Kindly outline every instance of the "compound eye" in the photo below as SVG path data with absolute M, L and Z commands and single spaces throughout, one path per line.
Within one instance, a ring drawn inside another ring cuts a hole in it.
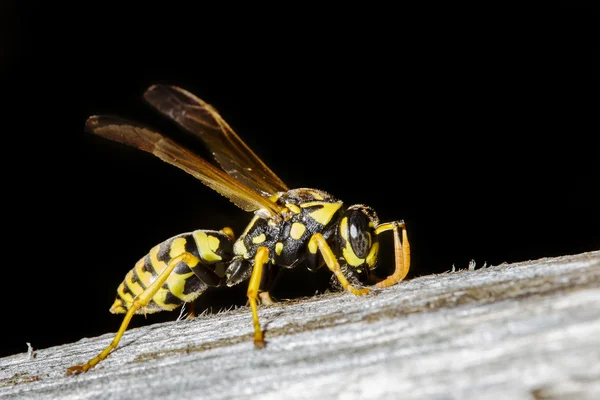
M 368 255 L 371 248 L 371 234 L 369 231 L 369 220 L 366 215 L 360 212 L 354 212 L 348 219 L 348 238 L 353 250 L 357 257 L 364 258 Z
M 362 259 L 366 258 L 372 245 L 372 240 L 369 225 L 369 219 L 364 213 L 357 211 L 348 214 L 348 241 L 354 253 L 357 257 Z

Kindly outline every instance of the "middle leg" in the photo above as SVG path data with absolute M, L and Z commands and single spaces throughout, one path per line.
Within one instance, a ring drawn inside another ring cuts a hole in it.
M 261 330 L 257 310 L 257 300 L 259 296 L 259 289 L 262 278 L 264 264 L 268 262 L 269 258 L 269 251 L 267 247 L 260 246 L 257 251 L 254 260 L 254 264 L 247 292 L 248 297 L 252 311 L 254 327 L 254 345 L 258 348 L 263 348 L 265 345 L 262 331 Z

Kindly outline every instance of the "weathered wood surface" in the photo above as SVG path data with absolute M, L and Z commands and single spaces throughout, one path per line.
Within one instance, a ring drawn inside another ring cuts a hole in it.
M 0 359 L 0 397 L 24 399 L 187 399 L 310 399 L 321 398 L 344 399 L 363 398 L 372 399 L 537 399 L 541 398 L 582 399 L 600 398 L 600 250 L 583 254 L 420 277 L 360 298 L 347 294 L 332 294 L 261 308 L 261 322 L 266 323 L 268 347 L 262 350 L 254 350 L 251 339 L 251 315 L 247 308 L 197 318 L 193 320 L 151 325 L 126 332 L 119 348 L 94 370 L 79 376 L 64 376 L 67 367 L 88 360 L 112 340 L 112 334 L 36 351 L 34 359 L 24 353 Z

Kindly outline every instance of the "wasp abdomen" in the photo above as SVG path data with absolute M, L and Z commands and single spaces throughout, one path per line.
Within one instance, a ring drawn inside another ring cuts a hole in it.
M 139 314 L 146 314 L 161 311 L 171 311 L 185 302 L 192 302 L 210 286 L 220 286 L 223 281 L 224 264 L 231 260 L 233 244 L 232 239 L 222 232 L 209 230 L 198 230 L 175 236 L 152 248 L 149 254 L 139 260 L 134 267 L 127 274 L 124 280 L 117 289 L 117 296 L 109 312 L 114 313 L 125 313 L 131 306 L 136 296 L 140 295 L 166 268 L 170 260 L 184 253 L 189 253 L 201 260 L 199 264 L 191 267 L 182 262 L 178 264 L 162 286 L 146 306 L 135 312 Z

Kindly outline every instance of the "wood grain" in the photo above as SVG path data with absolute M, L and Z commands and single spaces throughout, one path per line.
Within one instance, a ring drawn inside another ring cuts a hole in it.
M 267 348 L 260 350 L 253 349 L 251 315 L 247 308 L 175 322 L 152 325 L 127 331 L 120 346 L 94 370 L 78 376 L 65 376 L 65 368 L 93 357 L 111 341 L 111 334 L 37 351 L 29 358 L 27 352 L 0 359 L 0 397 L 24 399 L 185 399 L 190 398 L 213 399 L 397 399 L 493 399 L 600 398 L 600 250 L 589 253 L 474 269 L 420 277 L 360 298 L 344 293 L 336 293 L 263 307 L 260 311 L 261 320 L 266 327 Z

